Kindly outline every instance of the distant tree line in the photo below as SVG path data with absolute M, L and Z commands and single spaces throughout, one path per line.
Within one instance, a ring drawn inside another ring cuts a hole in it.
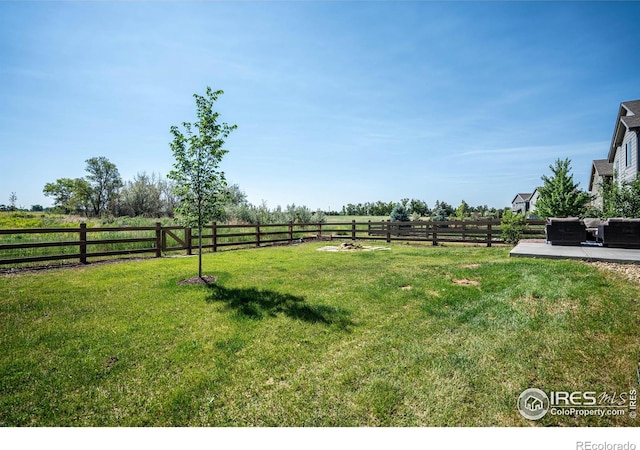
M 94 157 L 86 161 L 86 177 L 80 178 L 60 178 L 55 181 L 45 185 L 43 191 L 44 195 L 52 198 L 54 202 L 53 211 L 66 214 L 78 214 L 86 216 L 98 217 L 113 216 L 172 217 L 178 199 L 172 193 L 172 183 L 167 179 L 155 174 L 149 175 L 144 172 L 137 174 L 132 181 L 123 182 L 116 165 L 104 157 Z
M 500 218 L 503 213 L 502 209 L 491 208 L 486 205 L 476 206 L 471 206 L 463 200 L 457 208 L 444 201 L 437 200 L 431 210 L 424 200 L 404 198 L 397 202 L 387 202 L 381 201 L 361 203 L 356 204 L 350 203 L 342 207 L 340 214 L 346 216 L 390 216 L 396 207 L 401 206 L 404 211 L 410 216 L 411 220 L 418 220 L 421 218 L 430 218 L 438 221 L 495 218 Z
M 154 173 L 150 175 L 144 172 L 136 174 L 133 180 L 123 182 L 116 166 L 105 157 L 96 157 L 86 161 L 86 176 L 82 178 L 59 178 L 55 182 L 47 183 L 43 189 L 44 195 L 53 198 L 54 206 L 49 211 L 65 214 L 76 214 L 91 217 L 173 217 L 180 200 L 175 193 L 175 182 Z M 226 203 L 220 214 L 221 221 L 250 224 L 263 223 L 294 223 L 325 222 L 325 213 L 319 210 L 313 211 L 306 206 L 288 205 L 284 208 L 280 206 L 270 209 L 264 201 L 259 205 L 253 205 L 247 201 L 247 196 L 236 183 L 226 186 Z M 32 211 L 45 211 L 41 205 L 33 205 Z M 3 210 L 13 210 L 5 206 Z M 15 204 L 15 192 L 12 197 Z
M 53 199 L 54 208 L 45 208 L 41 205 L 32 205 L 31 212 L 49 211 L 64 214 L 75 214 L 90 217 L 146 217 L 150 218 L 173 217 L 180 200 L 175 193 L 175 182 L 158 174 L 137 173 L 132 180 L 123 181 L 115 164 L 104 157 L 94 157 L 85 161 L 87 174 L 80 178 L 60 178 L 44 185 L 43 194 Z M 340 211 L 313 210 L 303 205 L 289 205 L 270 208 L 264 200 L 259 206 L 249 203 L 246 195 L 236 183 L 226 186 L 226 203 L 220 215 L 221 222 L 254 224 L 259 223 L 295 223 L 324 222 L 327 215 L 360 216 L 390 216 L 395 207 L 401 206 L 411 220 L 429 219 L 442 221 L 451 220 L 469 220 L 487 218 L 502 218 L 503 209 L 490 208 L 486 205 L 472 207 L 463 200 L 459 206 L 455 207 L 444 201 L 437 200 L 431 209 L 424 200 L 404 198 L 397 202 L 378 201 L 343 205 Z M 17 211 L 16 203 L 17 199 L 16 193 L 12 191 L 8 205 L 0 205 L 0 211 Z

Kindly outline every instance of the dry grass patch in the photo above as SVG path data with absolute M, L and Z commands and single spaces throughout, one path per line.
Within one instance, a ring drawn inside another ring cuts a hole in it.
M 480 282 L 474 280 L 466 279 L 452 279 L 452 283 L 456 285 L 463 286 L 469 286 L 478 287 L 480 290 Z

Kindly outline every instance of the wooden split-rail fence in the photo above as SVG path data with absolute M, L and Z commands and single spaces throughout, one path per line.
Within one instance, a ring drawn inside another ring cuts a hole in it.
M 106 258 L 145 253 L 160 257 L 169 252 L 185 252 L 190 255 L 199 248 L 198 229 L 176 226 L 163 226 L 160 222 L 151 227 L 88 227 L 84 224 L 72 228 L 0 229 L 0 267 L 56 261 L 76 261 L 85 264 L 91 259 Z M 482 220 L 478 221 L 416 222 L 359 222 L 355 221 L 334 223 L 232 225 L 215 223 L 203 228 L 202 241 L 205 249 L 215 252 L 223 248 L 257 247 L 287 243 L 308 239 L 358 239 L 391 241 L 414 241 L 429 242 L 434 245 L 442 243 L 483 244 L 489 247 L 493 244 L 502 243 L 500 220 Z M 544 238 L 544 221 L 527 221 L 524 238 Z

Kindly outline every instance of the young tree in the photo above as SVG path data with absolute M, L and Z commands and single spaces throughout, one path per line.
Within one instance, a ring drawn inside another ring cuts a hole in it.
M 174 193 L 178 196 L 180 202 L 176 212 L 186 226 L 198 227 L 199 245 L 199 256 L 198 277 L 202 279 L 202 232 L 204 225 L 222 215 L 227 193 L 225 177 L 219 166 L 223 157 L 229 151 L 222 148 L 226 138 L 237 126 L 218 121 L 220 114 L 212 109 L 223 91 L 214 91 L 207 86 L 206 96 L 195 95 L 198 122 L 183 122 L 184 134 L 177 125 L 170 128 L 173 139 L 170 145 L 175 159 L 174 168 L 167 177 L 175 181 Z
M 10 203 L 9 210 L 12 211 L 16 211 L 17 209 L 16 204 L 17 200 L 17 196 L 15 192 L 12 192 L 9 198 L 9 205 Z
M 447 221 L 449 216 L 446 209 L 439 205 L 433 209 L 433 220 L 436 221 L 442 222 L 443 221 Z
M 585 212 L 592 197 L 587 193 L 578 189 L 579 183 L 574 183 L 570 165 L 570 160 L 567 158 L 563 160 L 557 159 L 554 165 L 549 166 L 553 174 L 552 177 L 542 176 L 543 185 L 539 190 L 540 196 L 536 203 L 534 213 L 542 218 L 557 217 L 582 216 Z
M 116 166 L 105 157 L 94 157 L 86 160 L 86 170 L 89 174 L 87 178 L 91 186 L 91 202 L 94 214 L 99 217 L 110 208 L 114 213 L 114 204 L 117 199 L 120 189 L 123 185 L 120 175 Z
M 456 208 L 455 213 L 454 215 L 456 220 L 462 220 L 469 214 L 470 210 L 470 208 L 468 204 L 463 200 L 462 200 L 461 204 Z
M 410 219 L 408 214 L 405 208 L 402 204 L 397 204 L 393 209 L 390 214 L 389 218 L 391 222 L 408 222 Z
M 513 213 L 511 209 L 507 207 L 501 221 L 501 233 L 505 243 L 516 245 L 519 241 L 524 231 L 526 224 L 525 218 L 520 214 Z

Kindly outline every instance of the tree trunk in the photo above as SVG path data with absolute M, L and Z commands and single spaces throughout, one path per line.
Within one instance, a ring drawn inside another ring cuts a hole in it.
M 199 261 L 198 274 L 199 278 L 202 278 L 202 230 L 202 226 L 200 223 L 199 228 Z

